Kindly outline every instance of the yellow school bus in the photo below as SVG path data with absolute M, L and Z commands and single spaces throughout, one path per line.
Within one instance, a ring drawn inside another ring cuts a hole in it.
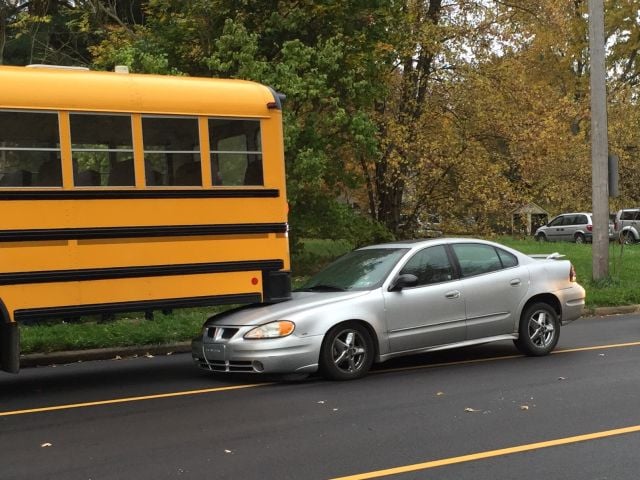
M 0 366 L 11 373 L 19 370 L 19 325 L 85 315 L 229 304 L 280 301 L 290 297 L 290 283 L 281 101 L 283 97 L 264 85 L 246 81 L 133 74 L 35 66 L 31 67 L 0 67 Z

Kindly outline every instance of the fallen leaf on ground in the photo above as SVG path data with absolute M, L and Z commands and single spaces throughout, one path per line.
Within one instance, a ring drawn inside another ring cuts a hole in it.
M 529 406 L 527 405 L 521 405 L 520 408 L 520 410 L 529 410 Z
M 51 447 L 52 445 L 53 444 L 46 442 L 48 443 L 45 443 L 41 444 L 42 449 L 43 448 L 47 447 Z
M 480 410 L 475 409 L 468 407 L 466 409 L 465 407 L 465 412 L 479 412 Z

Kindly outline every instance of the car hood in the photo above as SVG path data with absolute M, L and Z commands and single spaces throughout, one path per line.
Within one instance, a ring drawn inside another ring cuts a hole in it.
M 312 313 L 313 310 L 338 303 L 369 294 L 371 291 L 353 291 L 349 292 L 293 292 L 291 299 L 279 303 L 267 305 L 254 304 L 223 312 L 208 319 L 206 324 L 214 324 L 229 326 L 239 326 L 258 325 L 277 320 L 288 319 L 295 320 L 295 317 L 302 313 L 307 314 Z

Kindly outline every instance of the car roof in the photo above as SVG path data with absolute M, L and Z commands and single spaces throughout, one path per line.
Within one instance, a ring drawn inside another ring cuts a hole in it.
M 440 237 L 436 238 L 402 240 L 391 242 L 366 246 L 358 249 L 359 250 L 382 248 L 403 248 L 408 249 L 421 248 L 425 246 L 432 245 L 459 243 L 478 243 L 497 246 L 504 248 L 508 248 L 506 246 L 489 241 L 470 237 Z

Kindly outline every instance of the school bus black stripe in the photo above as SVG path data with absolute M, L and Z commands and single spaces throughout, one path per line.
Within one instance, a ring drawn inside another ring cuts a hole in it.
M 96 304 L 38 308 L 15 310 L 14 315 L 15 321 L 24 324 L 28 324 L 51 319 L 65 317 L 73 317 L 87 315 L 96 315 L 145 311 L 163 309 L 202 307 L 227 304 L 240 304 L 257 303 L 261 301 L 261 295 L 257 293 L 225 295 L 179 298 Z
M 287 232 L 287 223 L 261 223 L 260 224 L 186 225 L 112 227 L 69 228 L 57 229 L 40 229 L 6 230 L 0 231 L 0 242 L 15 242 L 61 240 L 107 239 L 128 238 L 172 237 L 193 236 L 222 235 L 283 233 Z
M 150 190 L 132 189 L 128 190 L 116 189 L 68 190 L 28 190 L 4 191 L 0 192 L 0 200 L 94 200 L 117 199 L 161 199 L 220 198 L 275 198 L 280 197 L 280 191 L 276 189 L 263 189 L 259 188 L 251 189 L 195 189 L 191 190 L 185 189 L 164 189 Z
M 52 283 L 97 280 L 131 278 L 201 274 L 250 271 L 281 270 L 284 266 L 284 261 L 275 259 L 266 260 L 185 264 L 100 268 L 67 270 L 40 271 L 7 273 L 0 274 L 0 285 L 32 284 L 37 283 Z

